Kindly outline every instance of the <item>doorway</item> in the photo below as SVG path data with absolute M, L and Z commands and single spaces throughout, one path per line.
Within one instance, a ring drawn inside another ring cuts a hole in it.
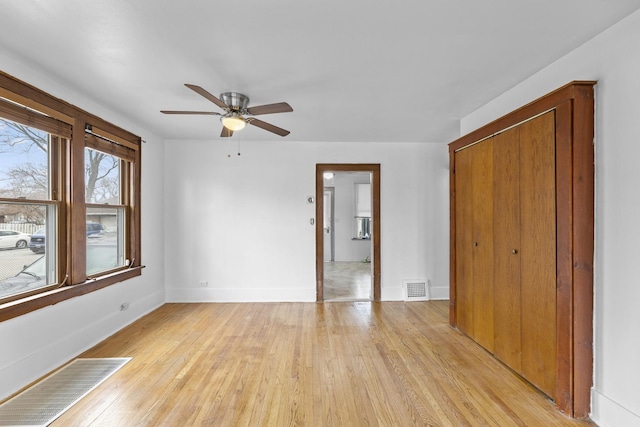
M 349 221 L 348 226 L 354 233 L 350 240 L 359 241 L 359 244 L 370 244 L 370 257 L 359 262 L 367 265 L 359 266 L 354 263 L 348 268 L 369 269 L 369 290 L 367 299 L 376 301 L 380 301 L 380 265 L 380 164 L 316 164 L 316 301 L 325 301 L 325 281 L 328 280 L 327 275 L 331 273 L 325 267 L 325 261 L 329 258 L 335 261 L 335 238 L 332 242 L 332 236 L 335 236 L 335 225 L 333 213 L 336 207 L 335 196 L 335 189 L 331 192 L 331 187 L 325 186 L 325 173 L 344 174 L 361 174 L 369 177 L 366 190 L 360 192 L 370 194 L 370 212 L 364 217 L 358 214 L 355 200 L 353 213 L 345 220 Z M 359 191 L 355 187 L 354 194 Z M 333 263 L 326 265 L 333 267 Z M 357 285 L 363 287 L 363 283 Z M 325 205 L 330 203 L 331 207 Z

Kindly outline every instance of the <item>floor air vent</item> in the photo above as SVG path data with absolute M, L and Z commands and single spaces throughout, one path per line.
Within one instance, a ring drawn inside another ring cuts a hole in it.
M 404 301 L 416 301 L 427 300 L 429 299 L 427 281 L 425 280 L 403 280 L 404 296 Z
M 77 359 L 11 399 L 0 405 L 0 426 L 47 426 L 78 401 L 128 362 L 131 358 L 88 358 L 86 359 Z

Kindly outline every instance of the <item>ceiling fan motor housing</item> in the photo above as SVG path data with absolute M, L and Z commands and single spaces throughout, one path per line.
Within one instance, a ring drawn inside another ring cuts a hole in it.
M 230 109 L 234 111 L 238 111 L 242 112 L 246 109 L 249 103 L 249 97 L 243 94 L 235 92 L 225 92 L 220 95 L 221 100 L 230 107 Z

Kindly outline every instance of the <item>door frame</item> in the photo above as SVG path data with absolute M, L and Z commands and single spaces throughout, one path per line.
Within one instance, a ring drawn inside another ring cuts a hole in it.
M 324 301 L 323 287 L 324 277 L 324 254 L 323 250 L 324 244 L 324 172 L 371 172 L 372 207 L 373 239 L 372 250 L 372 263 L 373 301 L 380 301 L 381 293 L 381 286 L 380 223 L 380 164 L 316 164 L 316 258 L 316 301 L 320 302 Z

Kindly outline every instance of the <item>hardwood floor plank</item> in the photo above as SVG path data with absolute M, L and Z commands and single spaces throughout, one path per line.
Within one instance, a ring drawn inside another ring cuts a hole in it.
M 51 426 L 274 426 L 287 425 L 310 426 L 499 426 L 536 425 L 572 426 L 591 425 L 585 421 L 572 420 L 560 414 L 546 397 L 464 335 L 448 326 L 448 301 L 425 301 L 421 302 L 386 302 L 218 304 L 166 304 L 84 353 L 81 357 L 133 357 L 130 362 L 54 422 Z

